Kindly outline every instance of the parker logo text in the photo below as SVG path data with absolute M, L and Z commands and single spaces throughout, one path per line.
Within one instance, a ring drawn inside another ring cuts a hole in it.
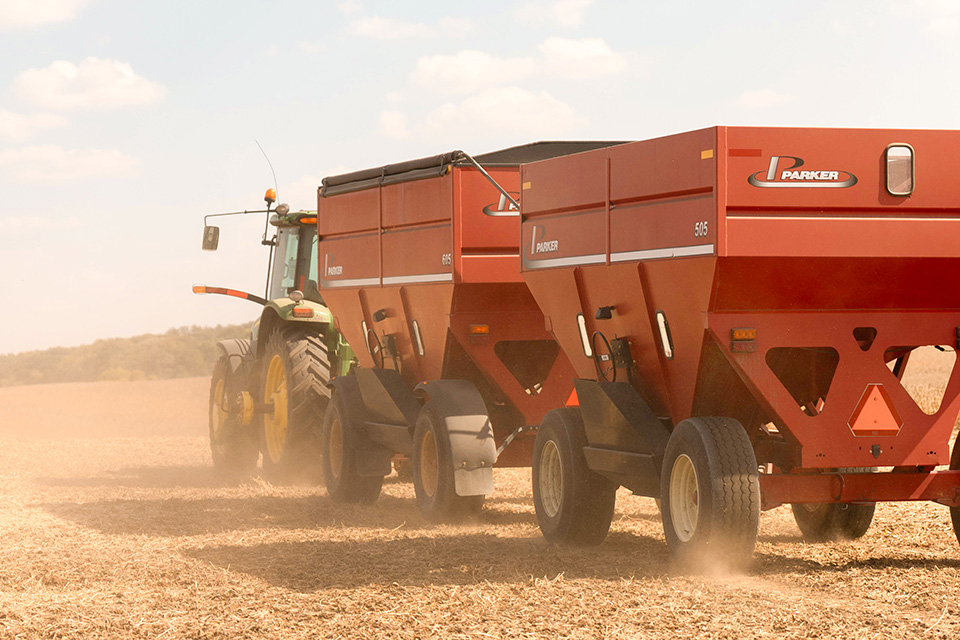
M 550 253 L 558 251 L 559 247 L 559 240 L 544 240 L 544 236 L 546 235 L 546 231 L 544 227 L 539 225 L 534 225 L 532 231 L 532 239 L 530 249 L 531 256 L 543 253 Z
M 329 264 L 331 261 L 331 256 L 326 253 L 324 263 L 324 273 L 327 277 L 332 276 L 338 276 L 342 275 L 343 271 L 342 265 L 338 265 L 334 266 Z
M 840 170 L 799 170 L 805 164 L 802 158 L 791 156 L 772 156 L 764 176 L 764 171 L 758 171 L 748 177 L 748 183 L 755 187 L 770 188 L 844 188 L 853 186 L 858 182 L 855 175 L 849 172 Z

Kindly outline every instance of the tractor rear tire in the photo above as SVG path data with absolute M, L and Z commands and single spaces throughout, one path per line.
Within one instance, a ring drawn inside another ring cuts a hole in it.
M 414 429 L 413 452 L 411 457 L 413 481 L 418 507 L 425 518 L 432 522 L 454 521 L 477 515 L 482 510 L 484 495 L 462 496 L 456 494 L 453 464 L 446 424 L 433 402 L 428 401 L 421 409 Z
M 608 532 L 614 512 L 618 485 L 589 469 L 583 451 L 587 441 L 580 411 L 575 408 L 562 408 L 548 412 L 540 425 L 534 445 L 532 476 L 535 511 L 540 529 L 545 539 L 555 543 L 584 546 L 601 544 Z
M 876 507 L 875 503 L 863 504 L 831 503 L 814 503 L 810 504 L 791 504 L 794 518 L 805 540 L 812 543 L 855 540 L 865 535 L 872 522 Z M 855 469 L 840 468 L 841 472 L 851 472 Z
M 357 457 L 356 441 L 358 434 L 355 423 L 348 408 L 350 402 L 349 391 L 342 387 L 334 391 L 324 417 L 323 426 L 320 439 L 322 473 L 328 496 L 337 503 L 370 504 L 376 501 L 381 493 L 384 476 L 361 476 L 357 471 L 356 455 Z
M 721 416 L 685 419 L 674 428 L 666 448 L 661 476 L 662 519 L 666 540 L 671 551 L 680 564 L 695 570 L 740 570 L 750 562 L 758 534 L 761 496 L 757 461 L 748 436 L 739 421 Z
M 259 455 L 258 442 L 252 427 L 242 427 L 235 412 L 232 416 L 228 406 L 231 400 L 228 388 L 229 363 L 228 356 L 223 355 L 216 361 L 212 374 L 209 401 L 209 438 L 214 468 L 220 476 L 229 481 L 241 481 L 250 477 L 255 473 Z
M 296 326 L 283 326 L 273 330 L 267 340 L 264 351 L 260 381 L 260 400 L 269 408 L 261 418 L 260 441 L 263 458 L 263 476 L 272 482 L 290 482 L 303 481 L 318 484 L 320 477 L 318 438 L 328 401 L 331 363 L 323 336 L 315 329 Z

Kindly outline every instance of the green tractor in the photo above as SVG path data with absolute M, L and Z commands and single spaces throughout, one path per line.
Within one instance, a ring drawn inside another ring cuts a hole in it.
M 267 217 L 262 242 L 270 251 L 265 297 L 227 288 L 195 285 L 194 293 L 228 295 L 255 302 L 263 307 L 249 338 L 219 341 L 220 356 L 213 369 L 209 400 L 209 436 L 214 466 L 223 476 L 234 480 L 252 476 L 262 453 L 264 478 L 274 482 L 317 481 L 320 477 L 318 437 L 329 398 L 331 379 L 348 373 L 355 360 L 353 352 L 333 326 L 333 319 L 318 290 L 316 211 L 291 212 L 285 203 L 272 208 L 277 193 L 270 188 L 265 195 L 265 210 L 212 214 L 205 217 L 203 250 L 216 250 L 219 243 L 219 228 L 206 223 L 210 217 L 264 213 Z M 270 224 L 275 230 L 268 240 Z

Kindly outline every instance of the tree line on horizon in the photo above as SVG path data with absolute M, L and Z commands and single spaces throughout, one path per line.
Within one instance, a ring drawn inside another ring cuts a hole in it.
M 209 375 L 219 354 L 216 344 L 218 340 L 249 337 L 251 324 L 240 324 L 209 327 L 191 326 L 171 329 L 162 334 L 147 334 L 126 338 L 100 339 L 91 344 L 73 347 L 60 347 L 14 354 L 0 355 L 0 387 L 71 382 L 85 382 L 111 380 L 138 380 L 183 378 Z

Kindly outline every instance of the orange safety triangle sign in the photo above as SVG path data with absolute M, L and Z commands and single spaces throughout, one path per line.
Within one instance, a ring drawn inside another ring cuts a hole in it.
M 850 428 L 856 436 L 894 436 L 898 434 L 903 423 L 883 386 L 883 384 L 868 384 L 858 404 L 849 421 Z

